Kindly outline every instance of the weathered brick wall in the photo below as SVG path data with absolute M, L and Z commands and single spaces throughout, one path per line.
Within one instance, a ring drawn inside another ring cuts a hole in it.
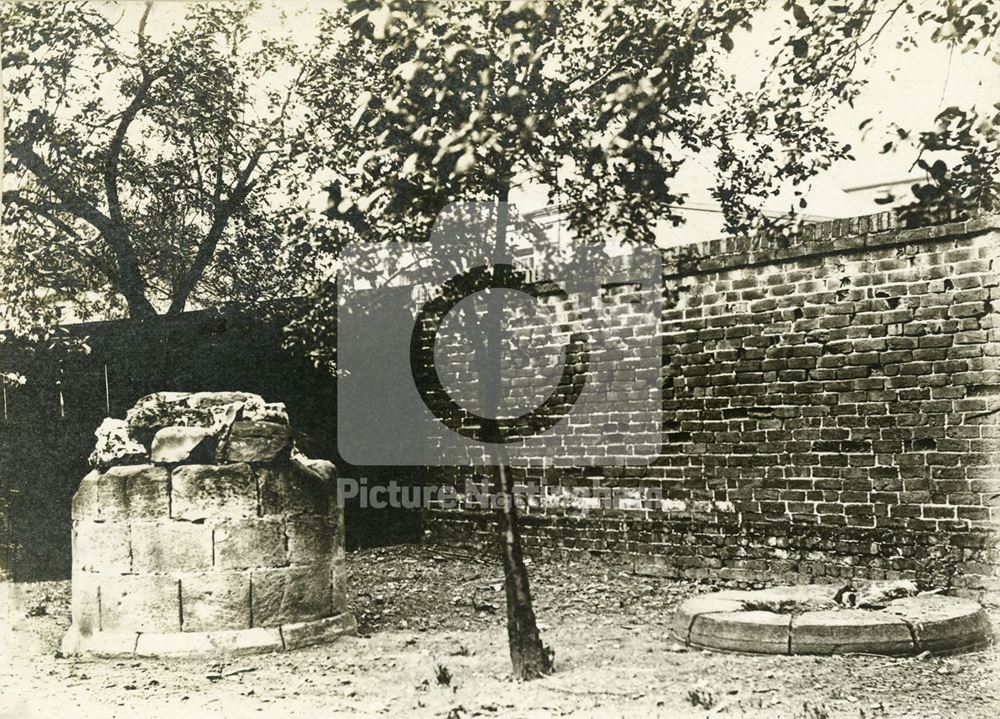
M 672 575 L 743 580 L 834 581 L 844 577 L 925 579 L 963 591 L 999 590 L 997 533 L 1000 511 L 1000 348 L 993 305 L 1000 293 L 1000 222 L 996 217 L 925 228 L 900 229 L 888 214 L 818 224 L 782 246 L 744 240 L 714 241 L 665 258 L 662 379 L 664 437 L 661 455 L 650 466 L 571 469 L 544 467 L 514 470 L 521 483 L 538 483 L 540 495 L 529 495 L 522 521 L 529 550 L 613 553 Z M 431 511 L 428 525 L 438 541 L 466 543 L 492 539 L 491 512 L 472 507 Z M 462 488 L 473 470 L 437 470 L 434 477 Z M 618 500 L 609 508 L 607 492 Z

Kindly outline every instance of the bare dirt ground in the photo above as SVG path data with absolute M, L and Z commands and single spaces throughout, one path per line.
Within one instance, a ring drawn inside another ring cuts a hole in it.
M 908 717 L 992 719 L 1000 713 L 1000 660 L 996 648 L 949 658 L 891 658 L 870 656 L 810 657 L 751 656 L 690 651 L 676 645 L 668 633 L 672 608 L 683 598 L 711 587 L 639 575 L 603 562 L 537 562 L 531 568 L 537 611 L 545 640 L 556 649 L 557 674 L 525 684 L 509 680 L 502 590 L 496 565 L 426 547 L 408 546 L 349 554 L 351 600 L 362 634 L 333 644 L 286 653 L 235 658 L 222 662 L 199 660 L 100 660 L 62 657 L 57 653 L 60 637 L 69 623 L 69 582 L 16 584 L 14 626 L 0 662 L 0 717 L 285 717 L 619 717 L 755 717 L 809 719 Z M 1000 626 L 1000 616 L 993 607 L 993 626 Z

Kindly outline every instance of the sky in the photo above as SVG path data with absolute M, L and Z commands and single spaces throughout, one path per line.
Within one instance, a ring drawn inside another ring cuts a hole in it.
M 897 33 L 891 24 L 874 50 L 875 61 L 861 69 L 869 83 L 853 107 L 842 107 L 828 118 L 829 127 L 841 141 L 852 145 L 856 161 L 843 161 L 815 179 L 806 190 L 807 213 L 816 218 L 844 217 L 874 212 L 881 208 L 872 202 L 873 193 L 844 193 L 846 188 L 919 177 L 920 171 L 912 167 L 917 151 L 880 154 L 887 137 L 881 129 L 891 121 L 916 129 L 931 128 L 934 116 L 948 105 L 970 105 L 978 101 L 994 102 L 1000 95 L 1000 76 L 994 63 L 980 55 L 964 55 L 927 41 L 907 53 L 896 48 Z M 682 243 L 721 235 L 721 218 L 710 195 L 712 157 L 690 157 L 678 180 L 678 189 L 688 194 L 687 224 L 679 229 L 663 227 L 661 240 L 666 244 Z M 735 47 L 729 58 L 729 70 L 748 87 L 756 83 L 774 50 L 766 42 L 784 14 L 780 0 L 775 0 L 754 22 L 754 31 L 734 33 Z M 258 21 L 262 26 L 279 27 L 281 12 L 288 16 L 287 26 L 292 37 L 307 46 L 315 39 L 317 11 L 338 6 L 338 0 L 282 0 L 266 3 Z M 160 0 L 154 4 L 146 29 L 153 36 L 164 34 L 184 17 L 186 3 L 182 0 Z M 544 189 L 529 184 L 513 197 L 525 210 L 537 209 L 545 205 Z M 143 9 L 143 2 L 118 3 L 116 12 L 121 12 L 123 27 L 137 26 Z M 784 212 L 792 202 L 788 196 L 772 201 L 768 207 L 775 212 Z M 875 117 L 866 134 L 857 130 L 861 119 Z M 314 203 L 318 209 L 325 207 L 325 198 L 318 193 Z M 935 0 L 915 0 L 914 5 L 919 7 Z

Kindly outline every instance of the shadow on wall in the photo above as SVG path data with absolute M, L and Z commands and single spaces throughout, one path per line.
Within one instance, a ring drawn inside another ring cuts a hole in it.
M 15 350 L 12 342 L 0 346 L 0 368 L 26 376 L 25 385 L 8 388 L 0 420 L 0 495 L 7 496 L 9 542 L 14 546 L 7 560 L 16 582 L 68 578 L 70 573 L 70 501 L 81 479 L 89 470 L 87 459 L 94 446 L 94 431 L 105 416 L 121 417 L 143 395 L 160 391 L 244 390 L 287 405 L 292 425 L 304 434 L 300 439 L 308 456 L 336 460 L 335 379 L 314 367 L 308 359 L 282 348 L 284 317 L 278 310 L 261 319 L 260 309 L 225 308 L 139 321 L 132 320 L 81 324 L 69 328 L 73 336 L 86 338 L 90 354 L 46 350 L 31 352 Z M 406 510 L 364 510 L 349 501 L 344 509 L 348 549 L 419 540 L 422 532 L 419 513 Z M 398 477 L 411 468 L 367 472 L 362 468 L 348 468 L 357 476 Z M 4 568 L 4 551 L 0 547 L 0 575 Z

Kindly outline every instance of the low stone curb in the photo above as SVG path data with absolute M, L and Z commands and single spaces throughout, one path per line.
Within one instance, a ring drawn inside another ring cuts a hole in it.
M 957 653 L 987 646 L 991 641 L 991 627 L 983 608 L 973 600 L 933 594 L 890 600 L 882 609 L 841 608 L 833 599 L 834 587 L 815 585 L 811 587 L 783 587 L 754 591 L 726 591 L 691 598 L 681 603 L 674 616 L 673 633 L 677 639 L 694 648 L 749 653 L 830 655 L 856 653 L 895 655 L 915 655 L 926 651 L 937 655 Z
M 226 630 L 203 632 L 180 632 L 162 633 L 138 632 L 118 633 L 98 632 L 85 636 L 72 628 L 63 638 L 62 651 L 64 655 L 85 654 L 102 657 L 146 656 L 201 657 L 226 655 L 231 656 L 288 651 L 331 641 L 346 635 L 357 635 L 356 619 L 349 611 L 337 615 L 312 621 L 287 624 L 274 627 L 258 627 L 236 630 Z

